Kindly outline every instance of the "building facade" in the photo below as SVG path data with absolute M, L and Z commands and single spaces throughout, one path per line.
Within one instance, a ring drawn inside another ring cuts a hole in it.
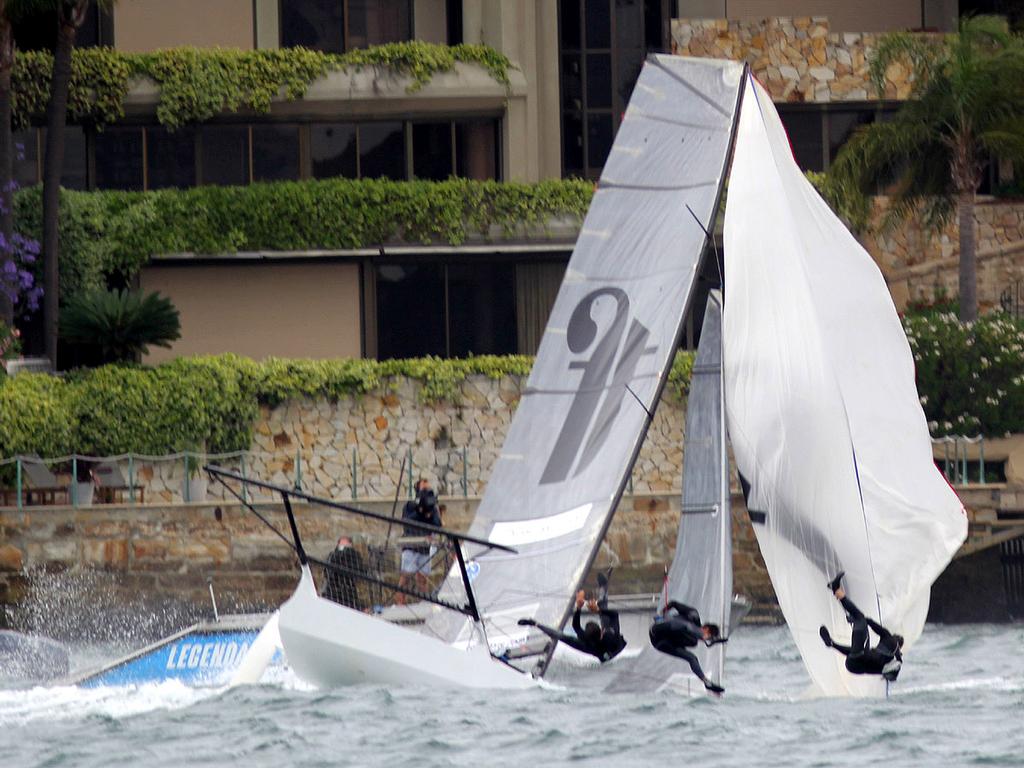
M 807 170 L 824 170 L 855 126 L 883 117 L 905 95 L 897 86 L 880 101 L 862 84 L 872 34 L 898 29 L 951 30 L 957 21 L 957 0 L 867 0 L 857 3 L 822 0 L 209 0 L 131 0 L 87 18 L 80 43 L 142 53 L 170 47 L 269 49 L 300 46 L 334 53 L 410 39 L 440 44 L 483 43 L 506 55 L 514 65 L 507 88 L 476 66 L 461 64 L 411 93 L 404 78 L 368 71 L 333 71 L 313 83 L 301 100 L 275 99 L 268 113 L 227 112 L 201 124 L 168 130 L 155 118 L 160 92 L 145 80 L 132 83 L 124 119 L 102 131 L 82 124 L 70 127 L 63 180 L 67 188 L 141 190 L 329 178 L 445 179 L 451 177 L 532 182 L 561 177 L 598 178 L 642 62 L 651 51 L 747 58 L 779 103 L 798 159 Z M 542 236 L 449 246 L 383 243 L 375 249 L 292 253 L 155 254 L 140 278 L 142 288 L 168 294 L 182 313 L 183 337 L 172 350 L 153 354 L 153 361 L 177 354 L 236 352 L 255 356 L 461 356 L 472 353 L 533 353 L 575 238 L 574 228 L 556 227 Z M 43 128 L 37 125 L 17 135 L 24 149 L 15 174 L 23 186 L 40 180 Z M 40 24 L 16 29 L 21 48 L 48 44 L 34 35 Z

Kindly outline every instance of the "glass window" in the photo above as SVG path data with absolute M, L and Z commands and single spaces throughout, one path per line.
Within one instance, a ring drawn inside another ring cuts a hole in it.
M 586 0 L 584 13 L 586 38 L 585 43 L 587 48 L 611 48 L 611 23 L 610 0 Z
M 81 126 L 66 126 L 64 138 L 64 160 L 61 181 L 61 185 L 67 189 L 84 190 L 88 188 L 88 164 L 87 143 L 85 131 Z M 40 141 L 44 139 L 46 131 L 40 131 Z
M 249 183 L 249 132 L 247 126 L 203 126 L 201 136 L 201 180 L 203 184 L 224 185 L 244 185 Z
M 359 126 L 360 160 L 360 176 L 364 178 L 373 178 L 384 177 L 399 180 L 406 179 L 405 160 L 405 142 L 402 122 L 387 123 L 367 123 Z
M 645 56 L 643 49 L 621 50 L 618 57 L 616 76 L 616 89 L 619 101 L 623 108 L 627 105 L 639 75 Z
M 252 128 L 253 155 L 253 181 L 296 180 L 299 176 L 299 139 L 297 125 L 259 125 Z
M 13 180 L 21 187 L 31 186 L 39 182 L 39 157 L 38 136 L 39 132 L 36 128 L 12 133 L 13 145 Z
M 352 124 L 313 124 L 310 129 L 310 146 L 313 178 L 343 177 L 357 178 L 357 159 L 356 126 Z
M 444 265 L 418 263 L 414 264 L 378 264 L 376 274 L 378 331 L 378 358 L 383 359 L 416 357 L 428 355 L 445 356 L 447 344 L 445 329 L 444 292 Z
M 823 157 L 822 112 L 815 110 L 811 111 L 797 110 L 780 110 L 780 116 L 787 132 L 795 159 L 802 170 L 823 171 Z
M 430 180 L 444 180 L 453 175 L 452 138 L 452 123 L 421 123 L 412 125 L 413 174 L 416 178 Z
M 184 127 L 172 132 L 162 127 L 147 128 L 146 144 L 148 189 L 157 189 L 171 187 L 184 188 L 194 186 L 196 182 L 195 163 L 195 128 Z
M 583 123 L 582 116 L 578 114 L 565 114 L 562 121 L 563 137 L 562 145 L 563 151 L 563 171 L 566 176 L 584 176 L 583 147 Z
M 837 110 L 828 112 L 829 140 L 829 154 L 830 162 L 834 161 L 840 149 L 852 135 L 857 127 L 874 122 L 875 110 L 867 109 L 860 110 Z
M 280 0 L 280 35 L 282 47 L 295 47 L 300 46 L 328 52 L 342 52 L 344 48 L 344 31 L 343 4 L 342 0 Z
M 493 180 L 499 178 L 498 168 L 499 164 L 497 135 L 498 123 L 494 120 L 456 122 L 456 173 L 459 177 L 477 180 Z
M 95 134 L 95 154 L 96 188 L 104 189 L 142 190 L 144 185 L 143 164 L 143 132 L 141 128 L 108 128 Z
M 619 48 L 643 48 L 645 43 L 644 16 L 644 0 L 615 0 L 616 28 L 616 43 Z
M 577 54 L 570 54 L 562 56 L 561 84 L 562 106 L 566 109 L 576 111 L 583 110 L 582 76 L 581 69 L 581 56 Z
M 580 0 L 560 0 L 560 40 L 562 49 L 579 49 L 581 45 Z
M 515 267 L 510 264 L 453 264 L 448 267 L 448 292 L 450 347 L 450 357 L 460 357 L 479 354 L 512 354 L 517 352 L 517 340 L 515 298 Z
M 447 43 L 450 46 L 458 45 L 463 43 L 463 0 L 446 0 L 446 21 Z
M 587 80 L 586 91 L 588 109 L 606 109 L 612 107 L 612 85 L 611 56 L 607 54 L 587 54 L 586 59 L 586 76 Z
M 591 174 L 595 177 L 599 176 L 602 167 L 609 153 L 613 140 L 612 115 L 589 114 L 587 124 L 588 147 L 587 152 L 587 162 L 591 169 Z
M 393 42 L 411 40 L 410 0 L 347 0 L 348 16 L 347 49 L 362 48 Z

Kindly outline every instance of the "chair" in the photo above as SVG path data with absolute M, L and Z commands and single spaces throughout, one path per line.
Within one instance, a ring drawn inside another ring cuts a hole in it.
M 139 503 L 144 503 L 144 490 L 143 486 L 128 484 L 116 461 L 100 462 L 93 470 L 93 473 L 97 487 L 98 497 L 101 503 L 116 503 L 118 494 L 123 504 L 125 491 L 130 492 L 134 490 L 138 495 Z
M 69 485 L 61 483 L 55 475 L 38 455 L 21 456 L 22 471 L 26 505 L 32 505 L 35 498 L 38 504 L 48 504 L 56 505 L 58 494 L 63 494 L 64 503 L 68 503 Z

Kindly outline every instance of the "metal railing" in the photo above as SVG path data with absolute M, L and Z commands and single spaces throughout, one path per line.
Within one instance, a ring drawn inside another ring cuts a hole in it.
M 942 464 L 943 472 L 951 483 L 966 484 L 970 482 L 967 446 L 978 444 L 978 482 L 984 484 L 986 480 L 984 447 L 985 443 L 984 436 L 980 435 L 972 437 L 958 435 L 954 436 L 932 437 L 932 444 L 943 446 L 943 455 Z

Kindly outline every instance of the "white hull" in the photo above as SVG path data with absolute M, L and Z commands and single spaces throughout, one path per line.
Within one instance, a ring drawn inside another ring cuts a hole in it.
M 320 689 L 366 683 L 408 686 L 415 685 L 475 688 L 525 689 L 538 684 L 533 678 L 493 659 L 484 643 L 468 649 L 456 648 L 437 639 L 318 597 L 309 568 L 304 566 L 300 582 L 295 592 L 280 608 L 279 631 L 287 662 L 298 677 Z

